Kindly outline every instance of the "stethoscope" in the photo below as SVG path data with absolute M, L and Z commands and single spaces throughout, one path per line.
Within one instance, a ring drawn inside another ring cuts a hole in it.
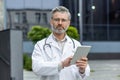
M 56 58 L 56 55 L 54 54 L 51 46 L 49 42 L 48 44 L 47 41 L 48 37 L 47 39 L 46 37 L 45 42 L 43 46 L 43 51 L 44 49 L 46 56 L 50 59 L 48 60 L 53 60 L 51 59 Z M 73 44 L 73 49 L 75 49 L 75 44 L 72 38 L 70 38 Z M 47 54 L 48 51 L 50 54 L 51 52 L 51 55 Z M 49 50 L 47 51 L 46 48 L 48 49 L 49 46 Z

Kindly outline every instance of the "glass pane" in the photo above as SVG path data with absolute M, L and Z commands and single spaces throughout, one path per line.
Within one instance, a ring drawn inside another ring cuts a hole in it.
M 83 40 L 90 41 L 94 41 L 99 40 L 97 41 L 107 40 L 107 33 L 108 31 L 106 26 L 102 25 L 93 25 L 95 26 L 89 25 L 85 25 L 84 24 L 85 28 L 83 28 Z
M 93 36 L 94 34 L 93 40 L 102 41 L 103 40 L 107 40 L 109 38 L 106 36 L 110 36 L 108 35 L 107 34 L 108 31 L 106 25 L 105 26 L 103 25 L 97 25 L 95 26 L 94 27 L 94 32 Z
M 85 0 L 87 1 L 86 6 L 87 4 L 87 10 L 86 11 L 87 15 L 86 18 L 86 22 L 90 23 L 89 24 L 93 23 L 94 24 L 107 24 L 106 17 L 107 19 L 106 14 L 107 16 L 107 10 L 106 10 L 108 6 L 107 6 L 106 2 L 107 4 L 107 0 L 101 1 L 103 0 Z
M 110 40 L 116 41 L 120 40 L 120 26 L 118 25 L 111 25 L 109 29 L 109 34 L 110 32 L 109 36 L 110 34 Z
M 112 24 L 120 24 L 120 0 L 110 0 L 110 5 L 109 3 L 110 8 L 109 13 L 109 23 Z
M 120 36 L 119 38 L 120 32 L 120 0 L 85 0 L 84 8 L 85 7 L 84 15 L 83 19 L 84 17 L 83 32 L 83 40 L 88 41 L 116 41 L 120 40 Z
M 43 23 L 46 24 L 47 22 L 47 14 L 45 13 L 43 13 Z
M 16 13 L 15 16 L 14 20 L 16 24 L 17 23 L 20 23 L 20 13 Z
M 41 17 L 41 13 L 37 13 L 35 14 L 36 18 L 36 23 L 39 24 L 40 22 Z
M 22 13 L 23 21 L 21 22 L 26 23 L 27 23 L 27 20 L 26 15 L 27 17 L 26 12 L 24 12 Z

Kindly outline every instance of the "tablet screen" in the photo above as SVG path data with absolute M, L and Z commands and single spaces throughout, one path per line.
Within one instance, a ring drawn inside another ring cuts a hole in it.
M 87 57 L 88 54 L 91 48 L 91 46 L 87 46 L 84 45 L 77 47 L 76 51 L 72 59 L 70 64 L 75 64 L 77 60 L 78 60 L 82 57 Z

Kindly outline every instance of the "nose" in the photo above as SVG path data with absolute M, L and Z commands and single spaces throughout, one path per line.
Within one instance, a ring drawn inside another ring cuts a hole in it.
M 60 20 L 59 19 L 58 24 L 62 24 L 62 20 Z

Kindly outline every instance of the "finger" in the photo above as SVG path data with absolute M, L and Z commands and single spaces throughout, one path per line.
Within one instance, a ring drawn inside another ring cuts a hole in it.
M 88 58 L 84 57 L 80 59 L 83 61 L 88 61 Z
M 82 67 L 83 65 L 83 67 L 87 65 L 87 62 L 83 61 L 80 61 L 76 62 L 76 64 L 77 67 Z
M 76 63 L 87 63 L 87 60 L 77 60 Z
M 82 70 L 80 69 L 85 69 L 87 67 L 85 65 L 79 66 L 75 65 L 79 68 L 78 69 Z
M 84 64 L 77 64 L 75 65 L 79 68 L 84 68 L 88 65 Z
M 71 57 L 70 55 L 69 60 L 72 60 L 72 56 Z

